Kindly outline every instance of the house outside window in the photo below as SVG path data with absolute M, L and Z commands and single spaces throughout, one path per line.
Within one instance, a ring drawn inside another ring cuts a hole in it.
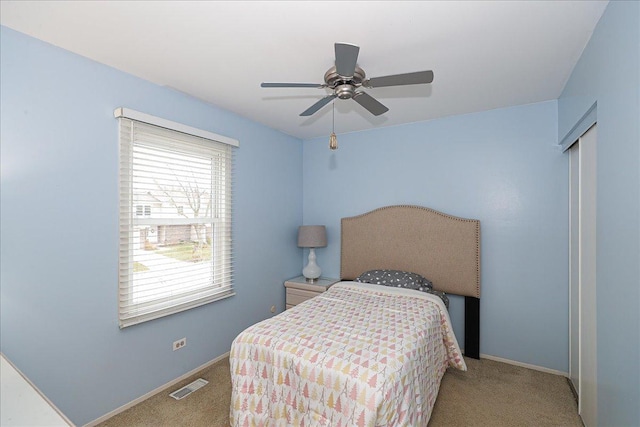
M 151 214 L 151 206 L 149 205 L 136 205 L 136 216 L 150 216 Z

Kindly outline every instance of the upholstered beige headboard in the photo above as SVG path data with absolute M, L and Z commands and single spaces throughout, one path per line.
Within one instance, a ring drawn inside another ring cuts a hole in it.
M 380 208 L 358 216 L 343 218 L 341 222 L 341 279 L 352 280 L 365 271 L 373 269 L 391 269 L 409 271 L 420 274 L 433 282 L 434 288 L 452 294 L 480 298 L 480 220 L 459 218 L 420 206 L 399 205 Z

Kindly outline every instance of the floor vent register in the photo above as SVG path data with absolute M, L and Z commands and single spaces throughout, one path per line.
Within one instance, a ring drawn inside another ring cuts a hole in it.
M 191 383 L 177 390 L 170 394 L 170 396 L 177 400 L 179 400 L 185 397 L 204 386 L 209 382 L 201 378 L 199 378 Z

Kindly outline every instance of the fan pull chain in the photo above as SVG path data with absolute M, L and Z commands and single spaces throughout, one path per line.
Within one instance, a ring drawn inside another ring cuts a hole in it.
M 335 132 L 335 101 L 333 101 L 332 104 L 332 132 L 330 136 L 329 146 L 330 150 L 338 150 L 337 139 Z

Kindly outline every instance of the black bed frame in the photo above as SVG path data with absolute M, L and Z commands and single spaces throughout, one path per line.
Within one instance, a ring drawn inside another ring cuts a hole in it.
M 464 355 L 476 359 L 480 359 L 480 299 L 475 297 L 465 296 L 465 322 Z

